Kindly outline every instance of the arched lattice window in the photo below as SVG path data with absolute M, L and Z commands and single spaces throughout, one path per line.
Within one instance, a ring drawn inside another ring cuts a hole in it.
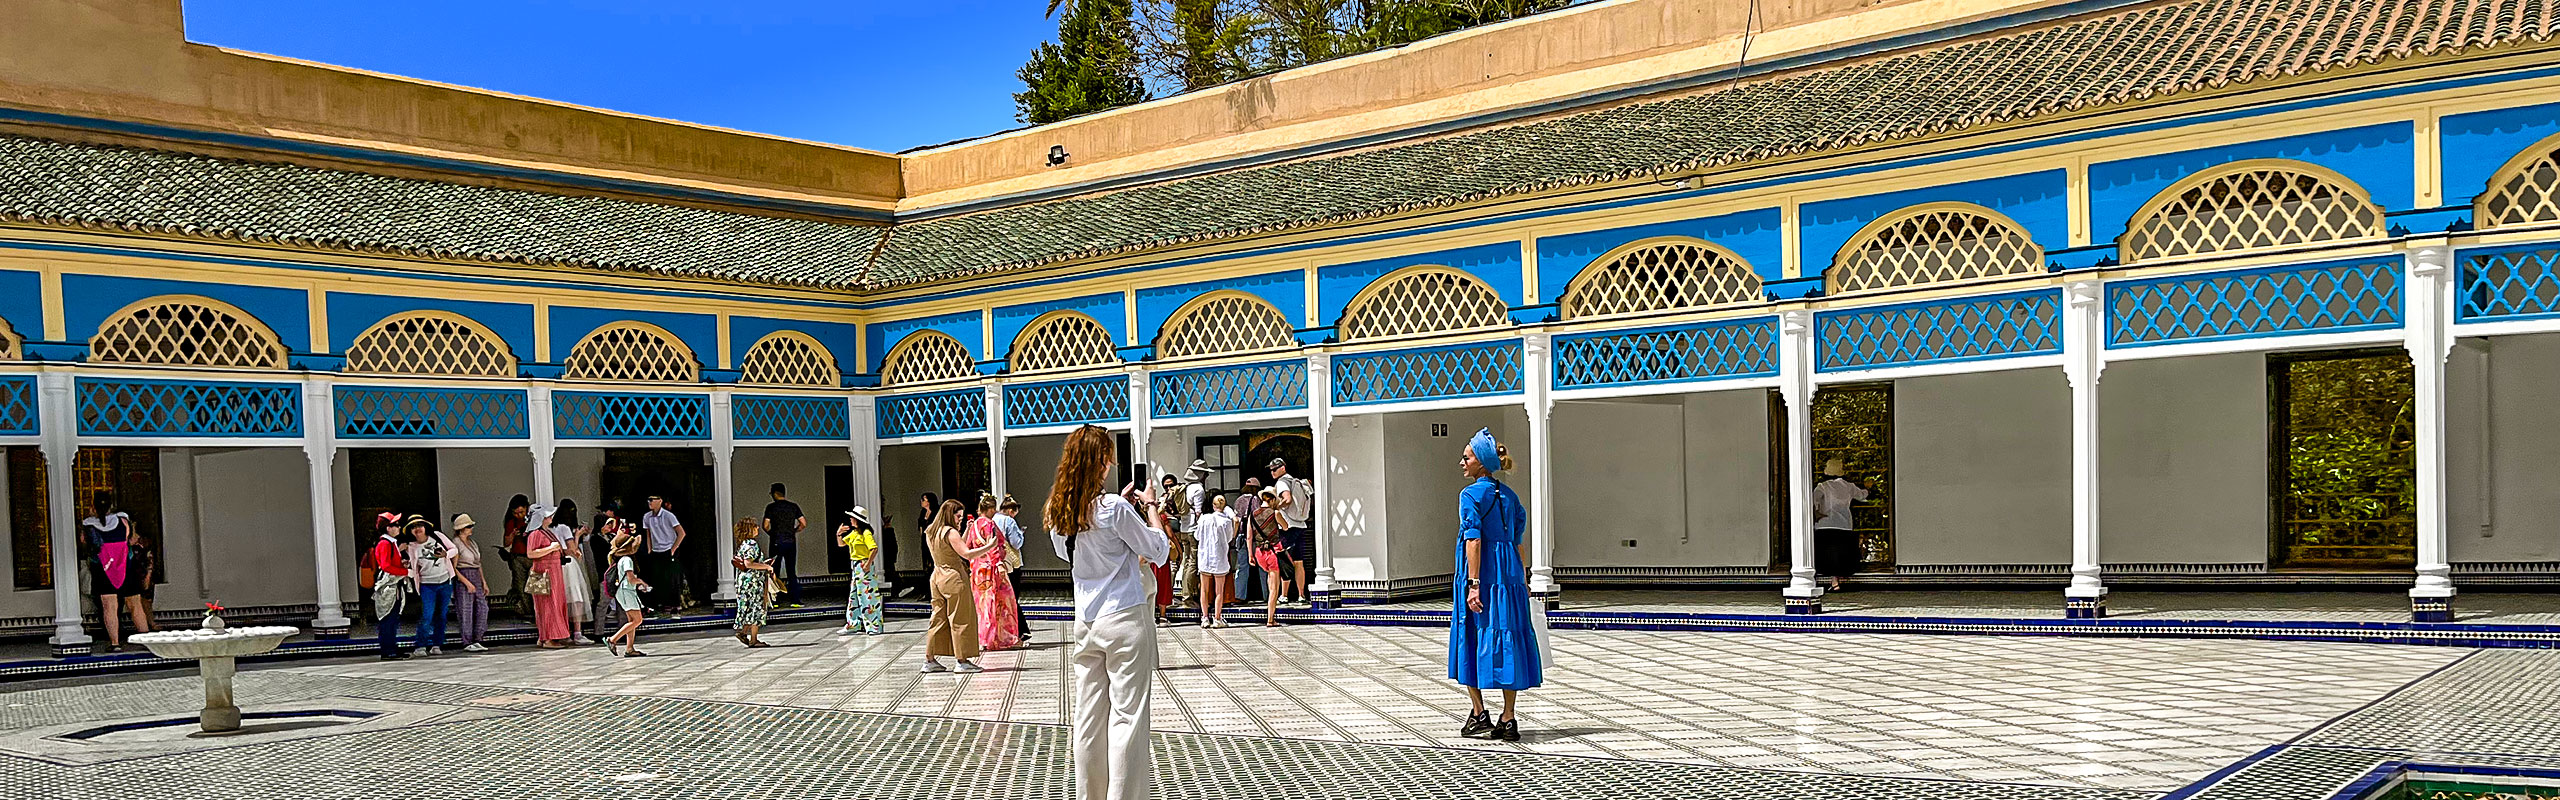
M 1506 304 L 1490 286 L 1463 272 L 1437 266 L 1412 268 L 1384 277 L 1349 304 L 1338 325 L 1338 340 L 1349 341 L 1412 334 L 1459 331 L 1503 326 L 1508 323 Z
M 1827 291 L 1832 294 L 2006 275 L 2043 272 L 2042 251 L 2019 227 L 1989 210 L 1967 204 L 1943 204 L 1906 209 L 1872 223 L 1840 251 L 1829 274 Z
M 1008 358 L 1007 367 L 1011 372 L 1029 372 L 1109 364 L 1118 361 L 1116 344 L 1108 330 L 1091 317 L 1076 312 L 1055 312 L 1035 320 L 1017 336 Z
M 1566 319 L 1756 302 L 1764 299 L 1761 279 L 1744 260 L 1724 248 L 1698 240 L 1680 239 L 1638 243 L 1590 268 L 1569 284 L 1559 302 Z
M 2487 191 L 2475 201 L 2476 227 L 2483 228 L 2560 221 L 2560 135 L 2545 140 L 2510 162 L 2490 180 Z
M 442 311 L 421 311 L 388 318 L 358 336 L 345 351 L 345 370 L 349 372 L 397 374 L 509 377 L 515 375 L 515 360 L 501 339 L 467 319 Z
M 1195 299 L 1176 312 L 1159 333 L 1155 348 L 1157 357 L 1165 359 L 1289 348 L 1295 347 L 1294 327 L 1281 311 L 1268 302 L 1248 294 L 1233 292 L 1217 292 Z
M 15 332 L 13 327 L 4 319 L 0 319 L 0 360 L 11 361 L 25 360 L 22 337 Z
M 908 336 L 891 350 L 884 359 L 880 374 L 883 386 L 893 386 L 953 379 L 976 374 L 975 361 L 967 348 L 955 338 L 937 331 L 920 331 Z
M 2380 236 L 2383 232 L 2382 211 L 2343 179 L 2326 176 L 2300 166 L 2259 162 L 2225 166 L 2203 173 L 2166 190 L 2136 215 L 2119 244 L 2126 262 L 2159 258 Z
M 655 326 L 633 322 L 616 322 L 598 329 L 574 345 L 564 365 L 563 376 L 568 379 L 591 380 L 674 382 L 691 382 L 699 379 L 699 363 L 684 344 L 672 334 Z
M 832 387 L 840 383 L 840 373 L 830 352 L 814 339 L 794 331 L 777 331 L 756 342 L 745 354 L 740 366 L 742 382 L 756 384 Z
M 282 368 L 286 362 L 286 349 L 265 326 L 246 313 L 214 300 L 197 297 L 159 297 L 137 303 L 108 317 L 90 343 L 90 361 L 99 362 L 217 367 Z

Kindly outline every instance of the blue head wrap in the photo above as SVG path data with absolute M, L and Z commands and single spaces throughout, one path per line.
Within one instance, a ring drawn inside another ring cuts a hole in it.
M 1494 472 L 1502 469 L 1497 443 L 1488 428 L 1480 428 L 1471 439 L 1468 446 L 1475 458 L 1487 472 Z

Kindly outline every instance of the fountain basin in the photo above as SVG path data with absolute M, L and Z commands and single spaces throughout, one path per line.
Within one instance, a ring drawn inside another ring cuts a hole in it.
M 167 631 L 138 634 L 128 637 L 128 641 L 146 646 L 158 657 L 174 659 L 234 658 L 265 653 L 276 649 L 283 641 L 301 632 L 299 628 L 288 626 L 263 626 L 206 630 L 202 629 Z

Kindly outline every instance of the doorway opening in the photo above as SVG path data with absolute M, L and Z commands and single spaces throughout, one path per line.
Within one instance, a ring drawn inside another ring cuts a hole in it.
M 2275 566 L 2305 568 L 2405 568 L 2415 565 L 2416 507 L 2414 368 L 2405 351 L 2390 349 L 2275 356 L 2269 357 L 2273 542 L 2271 554 Z
M 1774 570 L 1790 569 L 1789 528 L 1799 497 L 1807 497 L 1828 460 L 1840 459 L 1846 477 L 1871 491 L 1870 499 L 1852 504 L 1852 518 L 1861 542 L 1860 572 L 1889 571 L 1896 562 L 1892 505 L 1893 431 L 1893 385 L 1889 382 L 1827 385 L 1816 389 L 1811 406 L 1813 475 L 1790 475 L 1786 469 L 1787 415 L 1782 395 L 1775 390 L 1769 390 L 1771 563 Z
M 729 527 L 721 520 L 714 519 L 712 467 L 706 462 L 706 452 L 697 448 L 634 448 L 606 450 L 598 485 L 600 496 L 581 506 L 581 516 L 591 516 L 607 499 L 619 505 L 625 518 L 637 521 L 646 511 L 646 497 L 661 496 L 686 531 L 676 555 L 682 570 L 686 598 L 692 603 L 709 606 L 717 589 L 717 560 L 726 557 L 731 545 Z
M 153 564 L 164 564 L 158 448 L 80 448 L 74 460 L 74 519 L 89 516 L 98 496 L 113 495 L 144 539 Z M 48 474 L 41 449 L 33 446 L 7 447 L 13 586 L 19 592 L 53 588 L 50 497 L 47 486 Z M 166 582 L 166 569 L 158 569 L 153 576 L 155 584 Z

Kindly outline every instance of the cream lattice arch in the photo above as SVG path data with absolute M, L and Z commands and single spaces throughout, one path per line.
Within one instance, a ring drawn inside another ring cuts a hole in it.
M 1092 317 L 1072 311 L 1058 311 L 1044 315 L 1032 321 L 1016 338 L 1007 359 L 1007 369 L 1015 373 L 1065 369 L 1116 363 L 1118 359 L 1116 343 L 1107 329 Z
M 89 361 L 98 362 L 210 367 L 281 368 L 286 365 L 286 350 L 274 333 L 248 313 L 220 301 L 194 296 L 161 296 L 137 302 L 108 316 L 90 342 Z
M 9 361 L 25 360 L 23 339 L 5 319 L 0 319 L 0 360 Z
M 834 387 L 840 383 L 841 374 L 830 351 L 813 338 L 799 332 L 786 330 L 773 332 L 751 346 L 741 361 L 741 382 L 753 384 Z
M 2478 229 L 2560 221 L 2560 135 L 2555 135 L 2528 148 L 2501 168 L 2488 183 L 2488 190 L 2475 201 L 2475 217 Z
M 1762 281 L 1745 260 L 1725 248 L 1702 240 L 1683 237 L 1638 241 L 1601 258 L 1568 285 L 1558 304 L 1565 319 L 1570 319 L 1718 306 L 1763 301 Z
M 2166 189 L 2137 212 L 2118 245 L 2126 263 L 2162 258 L 2383 236 L 2383 213 L 2350 181 L 2324 169 L 2296 162 L 2254 161 L 2225 165 L 2200 173 Z
M 911 334 L 896 345 L 884 358 L 880 373 L 882 386 L 895 386 L 955 379 L 976 374 L 975 360 L 965 345 L 953 337 L 938 331 L 926 330 Z
M 1989 209 L 1967 203 L 1940 203 L 1907 208 L 1873 222 L 1841 248 L 1827 277 L 1826 292 L 1832 294 L 2043 272 L 2042 249 L 2015 223 Z
M 1499 327 L 1508 324 L 1507 306 L 1496 291 L 1476 277 L 1454 269 L 1437 265 L 1411 267 L 1382 277 L 1349 303 L 1338 325 L 1338 340 L 1349 341 L 1416 334 L 1463 331 Z
M 450 312 L 422 311 L 393 316 L 360 333 L 345 352 L 345 371 L 361 373 L 509 377 L 515 375 L 517 361 L 500 338 L 477 323 Z
M 567 379 L 660 382 L 690 382 L 699 380 L 700 364 L 680 339 L 662 328 L 644 323 L 624 321 L 608 324 L 592 332 L 574 346 L 564 364 L 563 377 Z
M 1166 359 L 1293 348 L 1297 345 L 1294 335 L 1295 329 L 1284 313 L 1267 301 L 1243 292 L 1222 291 L 1210 293 L 1194 299 L 1178 310 L 1163 327 L 1156 340 L 1155 356 Z

